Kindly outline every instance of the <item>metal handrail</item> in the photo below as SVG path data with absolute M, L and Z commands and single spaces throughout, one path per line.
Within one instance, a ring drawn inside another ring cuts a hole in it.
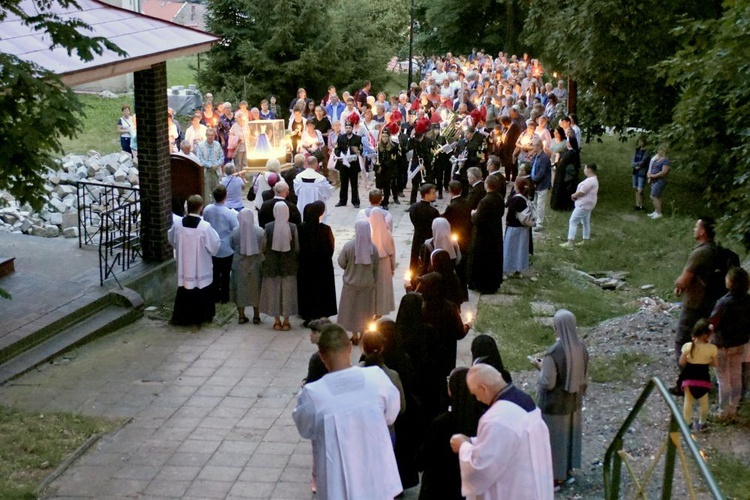
M 687 448 L 697 464 L 699 470 L 705 481 L 710 492 L 715 499 L 725 499 L 720 490 L 699 449 L 691 436 L 691 432 L 680 411 L 663 381 L 657 377 L 653 377 L 647 383 L 632 409 L 608 448 L 605 454 L 603 475 L 604 479 L 605 499 L 610 500 L 615 500 L 619 498 L 622 463 L 620 452 L 623 447 L 623 437 L 627 432 L 633 422 L 644 406 L 655 387 L 669 409 L 671 414 L 669 429 L 670 435 L 677 432 L 681 434 Z M 677 447 L 672 439 L 668 439 L 666 452 L 664 476 L 662 486 L 662 499 L 670 499 L 672 495 L 672 488 Z

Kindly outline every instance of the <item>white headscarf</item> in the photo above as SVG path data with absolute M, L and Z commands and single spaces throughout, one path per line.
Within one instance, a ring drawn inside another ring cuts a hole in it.
M 366 220 L 360 220 L 355 223 L 355 264 L 361 264 L 368 265 L 372 264 L 372 243 L 370 223 Z
M 273 206 L 274 224 L 272 243 L 272 250 L 282 252 L 287 252 L 291 250 L 291 238 L 292 238 L 290 226 L 288 222 L 289 218 L 289 209 L 285 202 L 279 201 Z
M 564 350 L 566 363 L 566 369 L 564 387 L 565 391 L 572 393 L 578 393 L 587 382 L 586 363 L 586 348 L 582 341 L 578 338 L 575 316 L 568 310 L 562 309 L 556 312 L 554 316 L 554 326 Z
M 375 207 L 370 210 L 369 219 L 371 230 L 372 243 L 377 247 L 380 259 L 395 254 L 395 247 L 392 235 L 388 229 L 385 219 L 385 213 L 383 209 Z
M 256 234 L 255 218 L 253 211 L 248 209 L 243 209 L 238 215 L 240 238 L 240 255 L 247 256 L 257 255 L 260 253 Z
M 451 259 L 456 259 L 456 253 L 451 235 L 451 227 L 449 221 L 443 217 L 438 217 L 432 221 L 432 228 L 433 236 L 432 241 L 434 249 L 438 249 L 445 250 L 449 254 Z

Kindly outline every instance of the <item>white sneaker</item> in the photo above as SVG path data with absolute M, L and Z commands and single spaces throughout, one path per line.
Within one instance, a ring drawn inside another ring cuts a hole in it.
M 652 217 L 650 218 L 655 219 L 659 219 L 663 217 L 663 215 L 658 213 L 657 213 Z
M 652 213 L 648 213 L 647 216 L 651 218 L 653 218 L 654 215 L 656 215 L 656 212 L 650 212 Z

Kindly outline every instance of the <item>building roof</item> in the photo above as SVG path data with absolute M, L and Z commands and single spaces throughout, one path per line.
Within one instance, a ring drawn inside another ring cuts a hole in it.
M 96 0 L 78 0 L 80 9 L 62 7 L 54 2 L 49 11 L 59 15 L 64 19 L 77 18 L 88 24 L 94 30 L 89 34 L 106 38 L 128 53 L 124 58 L 108 50 L 88 63 L 74 55 L 68 55 L 67 50 L 60 47 L 50 50 L 51 41 L 48 35 L 24 25 L 18 16 L 11 14 L 0 24 L 0 51 L 34 63 L 59 75 L 65 84 L 73 86 L 149 68 L 154 64 L 175 58 L 207 51 L 220 39 L 212 34 L 109 5 Z M 36 15 L 39 11 L 33 0 L 21 0 L 20 6 L 27 14 Z
M 180 11 L 185 5 L 185 3 L 179 2 L 173 2 L 166 0 L 141 0 L 141 10 L 143 14 L 156 18 L 171 22 L 174 22 L 174 19 Z

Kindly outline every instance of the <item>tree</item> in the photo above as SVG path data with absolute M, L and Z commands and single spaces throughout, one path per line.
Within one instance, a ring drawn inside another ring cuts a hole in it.
M 750 38 L 750 0 L 727 1 L 725 10 L 720 19 L 683 22 L 671 32 L 682 42 L 681 48 L 661 65 L 660 69 L 668 84 L 680 89 L 680 95 L 672 114 L 672 122 L 662 130 L 662 139 L 672 146 L 672 155 L 677 165 L 689 168 L 698 178 L 705 179 L 706 189 L 705 198 L 708 204 L 722 214 L 721 220 L 724 233 L 743 243 L 746 249 L 750 249 L 750 127 L 747 120 L 750 115 L 750 67 L 747 60 L 747 42 Z
M 678 0 L 538 0 L 530 3 L 523 36 L 530 41 L 533 53 L 542 60 L 549 71 L 554 70 L 576 81 L 579 91 L 578 109 L 579 119 L 589 131 L 606 126 L 625 131 L 629 126 L 655 130 L 670 121 L 673 107 L 677 100 L 677 90 L 668 84 L 665 77 L 656 72 L 655 65 L 674 54 L 678 45 L 678 40 L 671 30 L 681 18 L 707 19 L 717 17 L 721 10 L 720 1 Z
M 44 181 L 40 173 L 46 168 L 56 169 L 54 154 L 62 152 L 61 137 L 72 137 L 81 130 L 82 105 L 73 92 L 62 83 L 58 76 L 35 64 L 24 61 L 10 54 L 0 53 L 0 160 L 0 190 L 6 190 L 22 204 L 28 203 L 38 210 L 43 203 L 45 194 Z M 75 0 L 32 0 L 36 8 L 33 13 L 22 10 L 20 0 L 0 0 L 0 22 L 6 21 L 10 15 L 17 17 L 27 26 L 36 31 L 44 31 L 49 38 L 51 47 L 64 47 L 70 56 L 78 57 L 88 62 L 108 48 L 121 56 L 126 54 L 115 45 L 102 37 L 87 37 L 90 26 L 76 19 L 63 19 L 54 12 L 62 9 L 79 8 Z
M 473 49 L 485 50 L 492 55 L 500 51 L 515 53 L 522 53 L 527 45 L 520 36 L 526 14 L 526 8 L 520 0 L 466 0 L 462 1 L 446 0 L 420 0 L 415 15 L 419 23 L 418 45 L 425 53 L 442 54 L 449 52 L 456 54 L 468 54 Z
M 385 0 L 385 4 L 373 4 L 364 0 L 341 0 L 331 3 L 314 0 L 210 0 L 207 18 L 209 30 L 223 38 L 209 53 L 208 62 L 198 75 L 202 87 L 213 89 L 227 99 L 246 98 L 256 102 L 272 94 L 280 94 L 285 98 L 279 101 L 283 107 L 296 93 L 297 88 L 304 87 L 310 96 L 322 96 L 329 85 L 361 85 L 364 79 L 372 80 L 375 86 L 385 81 L 387 62 L 401 41 L 408 19 L 405 0 Z

